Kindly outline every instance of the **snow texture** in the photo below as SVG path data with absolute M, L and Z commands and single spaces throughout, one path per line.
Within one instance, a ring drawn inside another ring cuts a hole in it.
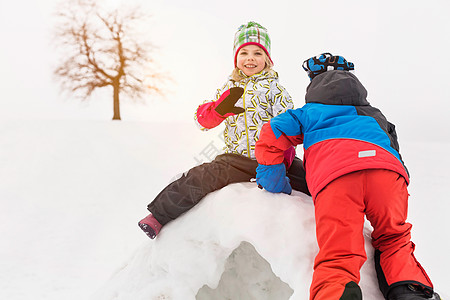
M 291 195 L 269 193 L 257 188 L 254 182 L 233 184 L 206 196 L 196 207 L 164 227 L 156 240 L 150 240 L 138 229 L 137 222 L 147 214 L 146 206 L 176 175 L 207 159 L 205 149 L 221 148 L 220 130 L 210 133 L 199 132 L 193 124 L 179 124 L 123 122 L 33 121 L 3 121 L 0 125 L 0 234 L 2 242 L 0 249 L 0 299 L 91 299 L 95 300 L 184 299 L 307 299 L 312 273 L 313 259 L 318 250 L 315 240 L 312 198 L 298 192 Z M 417 246 L 416 255 L 431 277 L 437 290 L 444 298 L 448 298 L 449 266 L 448 254 L 450 249 L 447 234 L 449 227 L 446 218 L 449 206 L 445 188 L 449 178 L 446 172 L 450 165 L 447 154 L 449 143 L 424 144 L 410 143 L 403 147 L 403 156 L 412 174 L 409 222 L 413 223 L 413 239 Z M 373 249 L 370 244 L 370 226 L 367 222 L 364 231 L 368 259 L 361 272 L 361 285 L 365 300 L 382 300 L 377 284 L 373 261 Z
M 147 243 L 138 249 L 133 259 L 121 270 L 117 273 L 106 287 L 93 298 L 100 299 L 195 299 L 198 292 L 205 284 L 211 289 L 216 289 L 223 273 L 221 285 L 213 298 L 203 296 L 196 299 L 304 299 L 308 293 L 313 261 L 317 248 L 315 241 L 314 211 L 311 198 L 299 192 L 289 196 L 284 194 L 274 194 L 258 189 L 254 183 L 237 183 L 229 186 L 208 196 L 196 207 L 176 221 L 168 224 L 154 242 Z M 376 284 L 372 260 L 373 251 L 367 243 L 369 260 L 365 267 L 366 275 L 360 285 L 368 291 Z M 383 296 L 377 291 L 371 299 L 377 299 Z M 370 235 L 370 231 L 367 227 L 364 235 Z

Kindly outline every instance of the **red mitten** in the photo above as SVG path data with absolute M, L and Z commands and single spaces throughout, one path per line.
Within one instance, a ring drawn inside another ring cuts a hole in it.
M 227 117 L 231 115 L 239 114 L 244 112 L 244 109 L 240 107 L 236 107 L 235 105 L 244 92 L 244 89 L 240 87 L 233 87 L 223 93 L 220 98 L 216 101 L 216 106 L 215 110 L 222 116 Z
M 208 128 L 213 128 L 220 124 L 223 120 L 232 115 L 243 113 L 245 111 L 243 108 L 234 106 L 239 99 L 242 95 L 245 89 L 238 87 L 233 87 L 223 93 L 217 101 L 209 102 L 199 106 L 197 110 L 197 120 L 203 127 Z

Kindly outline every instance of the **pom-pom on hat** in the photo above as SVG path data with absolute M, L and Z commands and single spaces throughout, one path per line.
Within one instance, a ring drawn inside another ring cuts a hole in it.
M 307 73 L 311 80 L 316 76 L 327 71 L 332 70 L 339 70 L 354 71 L 354 64 L 347 61 L 344 57 L 340 56 L 335 56 L 329 53 L 321 53 L 323 54 L 305 60 L 302 66 Z
M 234 42 L 234 49 L 233 47 L 234 55 L 234 63 L 236 67 L 237 54 L 241 48 L 247 45 L 256 45 L 262 48 L 268 56 L 271 62 L 273 62 L 270 56 L 271 41 L 266 28 L 255 22 L 251 21 L 246 24 L 241 25 L 235 35 Z

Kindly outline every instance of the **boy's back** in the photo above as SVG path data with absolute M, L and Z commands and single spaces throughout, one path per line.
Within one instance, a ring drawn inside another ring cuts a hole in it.
M 376 108 L 372 107 L 366 99 L 367 91 L 354 74 L 347 71 L 334 70 L 318 75 L 307 88 L 306 103 L 302 108 L 291 110 L 271 120 L 270 126 L 277 139 L 283 131 L 289 138 L 303 136 L 304 154 L 304 161 L 308 185 L 313 196 L 331 181 L 342 175 L 356 171 L 367 169 L 385 169 L 394 171 L 402 175 L 408 182 L 408 174 L 401 158 L 394 125 L 388 122 L 382 113 Z M 265 152 L 266 157 L 260 158 L 264 161 L 271 162 L 273 153 Z M 261 135 L 264 141 L 265 130 Z M 272 137 L 269 142 L 275 142 Z

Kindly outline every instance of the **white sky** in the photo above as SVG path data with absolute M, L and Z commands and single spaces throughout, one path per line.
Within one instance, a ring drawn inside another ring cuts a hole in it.
M 303 104 L 305 89 L 309 81 L 301 66 L 303 60 L 323 52 L 342 55 L 355 64 L 357 75 L 368 90 L 371 104 L 381 109 L 391 122 L 396 124 L 400 137 L 411 139 L 422 137 L 450 140 L 450 131 L 446 123 L 449 107 L 448 73 L 450 62 L 446 54 L 450 52 L 450 23 L 447 19 L 450 4 L 447 0 L 411 1 L 374 1 L 346 0 L 337 2 L 332 0 L 306 1 L 279 0 L 211 2 L 207 0 L 175 1 L 135 0 L 153 15 L 151 25 L 145 31 L 152 42 L 160 48 L 157 57 L 160 68 L 172 77 L 173 81 L 168 88 L 166 99 L 148 99 L 145 104 L 122 102 L 122 119 L 128 121 L 154 121 L 177 120 L 189 122 L 197 105 L 212 96 L 217 88 L 225 81 L 233 66 L 232 43 L 235 30 L 241 24 L 253 19 L 268 28 L 272 41 L 272 57 L 281 82 L 293 97 L 297 108 Z M 59 92 L 59 87 L 52 79 L 52 68 L 56 65 L 54 49 L 51 45 L 52 13 L 57 1 L 14 1 L 0 0 L 0 86 L 2 93 L 0 100 L 0 119 L 79 119 L 110 120 L 112 116 L 112 96 L 97 94 L 88 102 L 81 102 Z

